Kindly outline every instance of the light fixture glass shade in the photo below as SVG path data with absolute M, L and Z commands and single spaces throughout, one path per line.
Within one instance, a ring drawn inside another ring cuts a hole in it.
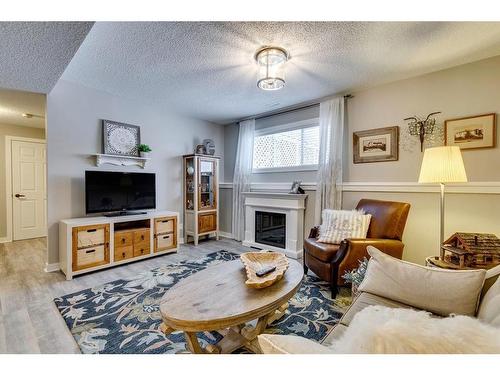
M 461 153 L 460 148 L 456 146 L 445 146 L 426 149 L 424 155 L 422 163 L 418 183 L 440 183 L 463 182 L 467 182 L 467 177 Z
M 256 52 L 255 58 L 259 66 L 259 79 L 257 83 L 258 87 L 264 90 L 277 90 L 283 88 L 285 84 L 284 68 L 285 64 L 288 59 L 288 54 L 284 49 L 277 47 L 265 47 Z

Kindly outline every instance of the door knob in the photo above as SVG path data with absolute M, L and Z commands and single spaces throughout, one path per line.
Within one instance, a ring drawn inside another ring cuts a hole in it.
M 26 196 L 23 194 L 18 194 L 20 193 L 16 194 L 15 195 L 16 198 L 22 198 Z

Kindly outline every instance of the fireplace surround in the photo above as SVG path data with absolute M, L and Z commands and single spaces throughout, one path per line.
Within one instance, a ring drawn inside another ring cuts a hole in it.
M 281 252 L 290 257 L 296 259 L 302 257 L 302 250 L 304 234 L 304 219 L 305 203 L 307 198 L 307 194 L 294 194 L 270 192 L 244 192 L 245 200 L 245 234 L 243 242 L 244 246 L 260 249 L 266 249 Z

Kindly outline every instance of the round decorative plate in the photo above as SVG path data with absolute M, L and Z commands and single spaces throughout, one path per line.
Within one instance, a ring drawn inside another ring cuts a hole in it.
M 138 137 L 138 129 L 135 127 L 131 127 L 123 126 L 115 124 L 108 124 L 106 142 L 107 140 L 107 153 L 123 155 L 130 155 L 134 156 L 137 155 Z

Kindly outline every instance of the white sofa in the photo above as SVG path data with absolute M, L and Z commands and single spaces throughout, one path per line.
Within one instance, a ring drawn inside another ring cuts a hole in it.
M 392 258 L 373 249 L 369 249 L 371 257 L 364 282 L 360 286 L 361 292 L 355 299 L 337 324 L 320 343 L 295 336 L 265 335 L 259 335 L 259 343 L 264 354 L 333 354 L 330 346 L 340 339 L 358 313 L 369 306 L 382 306 L 392 308 L 400 308 L 430 311 L 421 307 L 429 304 L 433 317 L 444 317 L 454 310 L 462 310 L 463 301 L 448 290 L 451 286 L 436 285 L 432 288 L 419 288 L 412 285 L 419 281 L 439 280 L 443 277 L 450 279 L 446 282 L 459 291 L 464 289 L 466 282 L 459 280 L 472 275 L 466 271 L 449 271 L 415 265 Z M 475 280 L 475 287 L 471 281 L 470 293 L 477 295 L 475 304 L 472 313 L 461 313 L 465 315 L 474 316 L 484 322 L 500 328 L 500 265 L 482 273 L 483 277 L 479 284 Z M 435 307 L 431 305 L 439 299 L 442 301 L 448 299 L 451 311 L 446 311 L 447 305 Z M 415 291 L 415 296 L 411 296 L 411 290 Z M 474 278 L 478 279 L 478 274 L 474 274 Z M 456 283 L 452 280 L 457 277 Z

